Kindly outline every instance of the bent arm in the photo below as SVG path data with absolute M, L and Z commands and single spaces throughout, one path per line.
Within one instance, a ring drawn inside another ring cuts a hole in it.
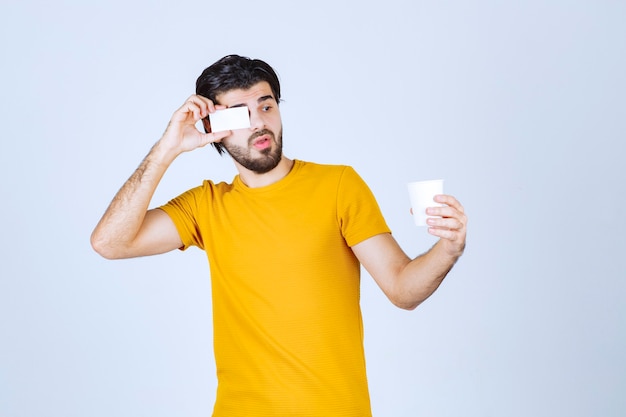
M 181 246 L 181 241 L 174 224 L 166 213 L 158 209 L 148 210 L 148 206 L 157 186 L 173 158 L 162 151 L 157 143 L 136 170 L 117 193 L 91 235 L 91 244 L 95 251 L 107 259 L 117 259 L 143 256 L 167 252 Z
M 358 259 L 392 303 L 401 308 L 411 310 L 415 308 L 433 294 L 439 286 L 456 261 L 456 258 L 450 257 L 441 249 L 441 242 L 436 243 L 428 252 L 412 260 L 408 257 L 389 233 L 374 236 L 352 247 L 354 252 Z
M 430 233 L 441 238 L 429 251 L 412 260 L 406 255 L 392 236 L 387 233 L 374 236 L 352 247 L 353 251 L 361 263 L 374 279 L 392 303 L 401 308 L 411 310 L 415 308 L 434 293 L 463 252 L 465 247 L 466 225 L 467 219 L 460 204 L 452 196 L 438 196 L 435 200 L 448 206 L 429 209 L 429 214 L 443 216 L 438 219 L 429 219 Z
M 91 243 L 94 250 L 104 257 L 110 259 L 116 259 L 143 256 L 163 253 L 181 247 L 182 243 L 174 223 L 165 212 L 159 209 L 148 210 L 148 206 L 157 187 L 165 172 L 173 161 L 179 154 L 204 146 L 209 143 L 219 141 L 229 134 L 229 131 L 214 133 L 200 133 L 195 126 L 196 122 L 215 111 L 217 107 L 208 99 L 194 94 L 174 113 L 162 138 L 156 143 L 137 169 L 117 193 L 91 235 Z

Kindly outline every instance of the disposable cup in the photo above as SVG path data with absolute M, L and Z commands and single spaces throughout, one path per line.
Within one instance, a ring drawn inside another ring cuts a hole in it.
M 418 181 L 408 183 L 408 188 L 411 206 L 415 224 L 418 226 L 427 226 L 426 222 L 427 218 L 436 216 L 428 216 L 425 209 L 429 207 L 442 206 L 434 201 L 434 195 L 443 194 L 443 179 L 439 179 L 437 180 Z

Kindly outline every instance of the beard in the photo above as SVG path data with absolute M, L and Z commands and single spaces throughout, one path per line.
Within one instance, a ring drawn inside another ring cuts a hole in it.
M 262 174 L 270 171 L 278 165 L 282 157 L 282 126 L 277 139 L 272 131 L 265 129 L 259 131 L 255 133 L 248 138 L 249 147 L 242 147 L 222 142 L 223 146 L 232 158 L 243 167 L 258 174 Z M 271 146 L 265 149 L 259 151 L 251 149 L 250 146 L 256 138 L 263 135 L 270 135 L 271 141 L 276 144 L 275 148 Z M 261 155 L 253 156 L 253 153 L 257 153 Z

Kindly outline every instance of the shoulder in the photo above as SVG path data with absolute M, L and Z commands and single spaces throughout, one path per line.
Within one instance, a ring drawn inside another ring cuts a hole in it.
M 299 171 L 308 175 L 314 175 L 320 177 L 324 176 L 340 178 L 345 175 L 352 176 L 358 176 L 354 168 L 348 165 L 338 164 L 326 164 L 297 160 L 296 161 L 296 167 Z
M 228 192 L 234 188 L 234 182 L 226 183 L 228 182 L 215 182 L 211 180 L 204 180 L 201 186 L 197 187 L 201 189 L 205 192 L 209 192 L 212 194 L 223 194 Z
M 327 187 L 335 188 L 337 192 L 345 192 L 347 188 L 359 192 L 367 187 L 365 182 L 352 166 L 340 164 L 323 164 L 296 160 L 297 176 L 308 181 L 312 181 L 319 185 L 323 184 Z
M 221 182 L 216 183 L 211 180 L 204 180 L 201 184 L 195 187 L 188 189 L 168 202 L 169 205 L 186 201 L 191 204 L 197 204 L 204 201 L 208 201 L 225 194 L 232 190 L 233 186 L 231 183 Z

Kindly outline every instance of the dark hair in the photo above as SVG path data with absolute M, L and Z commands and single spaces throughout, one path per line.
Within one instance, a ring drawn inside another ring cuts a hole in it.
M 280 83 L 277 75 L 273 68 L 264 61 L 236 55 L 229 55 L 222 58 L 204 70 L 198 78 L 196 82 L 196 94 L 206 97 L 216 103 L 216 96 L 234 89 L 247 89 L 260 82 L 265 81 L 269 84 L 275 99 L 278 104 L 280 101 Z M 224 146 L 220 143 L 211 143 L 220 154 L 224 154 Z

